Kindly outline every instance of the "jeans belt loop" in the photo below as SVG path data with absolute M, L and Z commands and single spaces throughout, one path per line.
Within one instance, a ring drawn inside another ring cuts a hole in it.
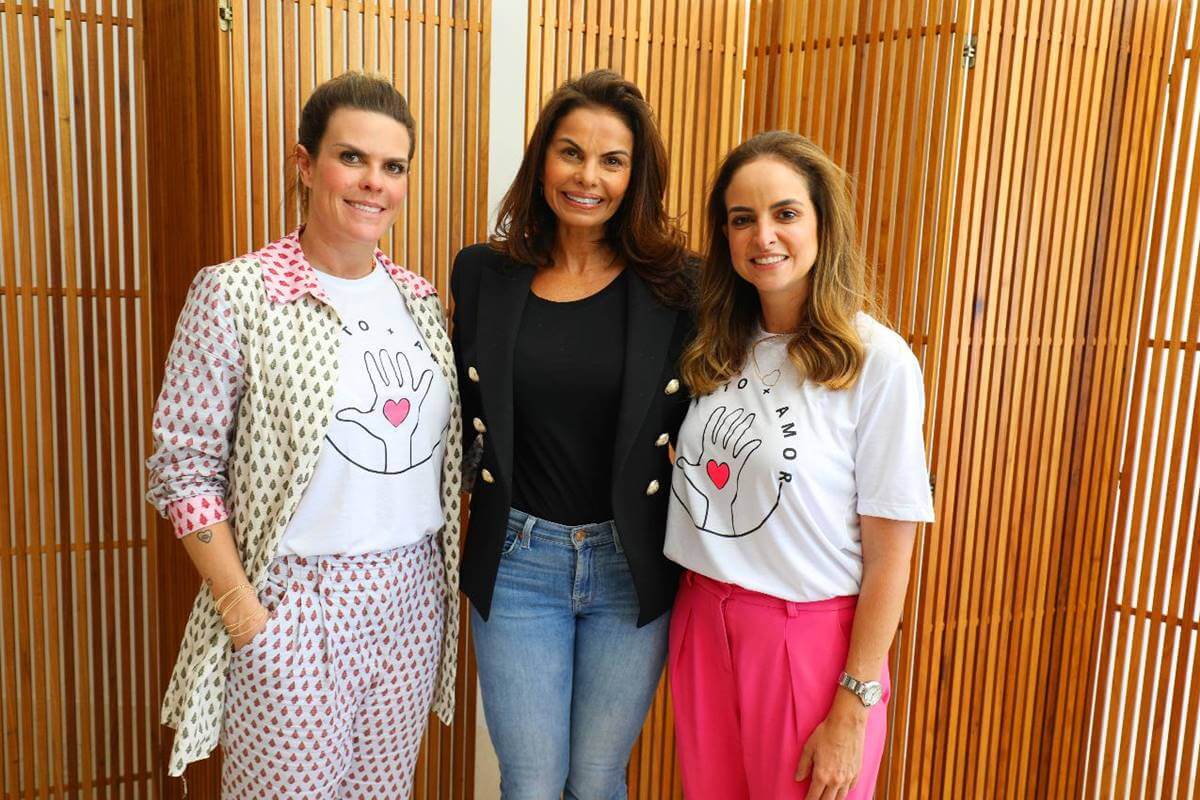
M 526 515 L 519 538 L 522 547 L 528 549 L 531 538 L 532 532 L 537 520 L 536 516 L 530 515 Z
M 799 614 L 799 604 L 788 600 L 785 604 L 786 606 L 787 614 L 789 618 L 796 618 Z

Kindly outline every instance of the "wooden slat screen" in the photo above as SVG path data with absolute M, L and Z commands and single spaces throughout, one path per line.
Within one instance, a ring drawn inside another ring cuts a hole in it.
M 555 84 L 594 66 L 612 66 L 638 81 L 657 110 L 672 157 L 671 205 L 698 243 L 703 186 L 720 156 L 744 135 L 775 126 L 810 134 L 855 175 L 864 239 L 891 319 L 924 365 L 938 522 L 922 531 L 910 599 L 893 654 L 892 736 L 879 796 L 1193 797 L 1200 779 L 1198 430 L 1200 318 L 1197 0 L 976 0 L 840 2 L 696 0 L 535 0 L 530 4 L 527 123 Z M 142 496 L 153 369 L 149 241 L 172 241 L 147 223 L 148 177 L 140 45 L 142 6 L 137 0 L 0 0 L 0 269 L 0 348 L 7 385 L 0 470 L 9 493 L 0 518 L 0 791 L 6 796 L 157 796 L 180 787 L 161 779 L 160 650 L 168 662 L 177 640 L 159 642 L 158 535 Z M 234 0 L 234 29 L 221 40 L 221 159 L 196 165 L 177 152 L 179 170 L 213 170 L 227 206 L 177 210 L 207 216 L 222 230 L 225 256 L 252 249 L 295 225 L 299 210 L 283 191 L 300 103 L 317 82 L 351 66 L 390 74 L 411 99 L 420 128 L 407 214 L 384 248 L 444 289 L 452 253 L 485 234 L 490 4 L 380 0 Z M 453 730 L 430 726 L 417 797 L 472 797 L 475 678 L 464 639 L 459 717 Z M 667 696 L 660 690 L 629 767 L 632 798 L 678 798 Z M 212 762 L 189 771 L 194 795 L 215 791 Z M 978 37 L 974 68 L 962 56 L 968 35 Z
M 14 2 L 0 3 L 0 316 L 5 390 L 0 474 L 7 496 L 0 518 L 0 691 L 3 695 L 0 749 L 0 793 L 7 797 L 152 796 L 156 788 L 154 740 L 159 692 L 154 657 L 154 547 L 142 480 L 151 389 L 148 362 L 146 179 L 143 162 L 138 7 L 129 0 Z
M 1096 665 L 1106 532 L 1111 527 L 1135 297 L 1129 262 L 1145 235 L 1152 154 L 1148 143 L 1158 115 L 1156 50 L 1165 44 L 1172 12 L 1162 4 L 944 2 L 937 5 L 900 2 L 855 5 L 765 1 L 753 4 L 749 21 L 735 7 L 548 3 L 531 5 L 526 124 L 531 125 L 541 101 L 562 78 L 596 66 L 613 66 L 641 82 L 660 115 L 675 166 L 671 205 L 695 236 L 704 179 L 737 135 L 775 126 L 794 127 L 815 137 L 858 177 L 861 225 L 891 322 L 908 338 L 925 365 L 930 402 L 927 420 L 941 521 L 922 538 L 915 584 L 894 656 L 893 734 L 883 793 L 920 796 L 939 787 L 972 793 L 1047 787 L 1057 796 L 1078 790 L 1086 761 L 1089 681 Z M 630 765 L 634 797 L 677 797 L 666 696 L 660 692 Z M 300 30 L 300 51 L 314 48 L 319 61 L 336 57 L 337 46 L 324 44 L 319 30 Z M 746 74 L 744 126 L 736 49 L 748 25 L 752 52 Z M 715 129 L 703 129 L 697 97 L 718 99 Z M 971 69 L 961 58 L 968 33 L 976 37 L 978 65 Z M 324 35 L 344 36 L 331 18 Z M 1133 71 L 1120 54 L 1138 53 Z
M 394 260 L 431 280 L 448 303 L 448 276 L 457 249 L 486 237 L 488 153 L 487 149 L 491 3 L 487 0 L 284 0 L 234 0 L 232 30 L 224 35 L 221 59 L 223 103 L 230 113 L 219 123 L 227 157 L 221 166 L 231 205 L 221 214 L 231 255 L 257 248 L 299 225 L 298 197 L 286 193 L 294 169 L 286 158 L 294 144 L 300 109 L 315 85 L 352 68 L 390 77 L 408 100 L 418 127 L 406 206 L 391 235 L 380 245 Z M 419 763 L 415 798 L 471 797 L 473 792 L 476 679 L 463 602 L 458 703 L 454 727 L 448 729 L 432 718 Z
M 1097 603 L 1114 503 L 1121 426 L 1112 413 L 1125 398 L 1133 283 L 1129 257 L 1142 239 L 1147 178 L 1145 141 L 1155 115 L 1152 74 L 1167 15 L 1161 2 L 892 1 L 866 4 L 766 0 L 753 6 L 747 79 L 746 133 L 782 126 L 808 134 L 829 150 L 857 179 L 860 226 L 890 322 L 906 337 L 923 364 L 927 394 L 926 426 L 938 519 L 919 539 L 913 583 L 892 657 L 894 687 L 889 747 L 880 796 L 1073 796 L 1082 789 L 1092 674 L 1098 655 Z M 1130 77 L 1121 53 L 1137 51 L 1140 68 Z
M 526 102 L 526 136 L 532 133 L 542 104 L 561 82 L 596 68 L 614 69 L 639 86 L 654 111 L 670 158 L 669 213 L 677 217 L 694 242 L 700 241 L 706 181 L 723 155 L 739 141 L 742 102 L 741 93 L 747 3 L 732 0 L 530 0 Z M 643 731 L 633 749 L 629 767 L 630 798 L 650 800 L 682 796 L 674 756 L 670 701 L 664 678 L 657 691 Z
M 1125 438 L 1116 531 L 1107 554 L 1111 568 L 1104 606 L 1103 658 L 1097 674 L 1088 791 L 1093 797 L 1192 797 L 1197 793 L 1200 732 L 1200 669 L 1197 664 L 1200 622 L 1200 500 L 1199 496 L 1200 430 L 1196 414 L 1200 375 L 1200 250 L 1200 182 L 1195 155 L 1200 149 L 1200 79 L 1197 75 L 1197 7 L 1194 0 L 1166 4 L 1143 24 L 1154 32 L 1156 49 L 1134 56 L 1131 72 L 1142 79 L 1155 132 L 1146 149 L 1156 160 L 1148 164 L 1156 179 L 1155 191 L 1144 195 L 1150 225 L 1144 248 L 1128 250 L 1129 263 L 1139 264 L 1144 281 L 1139 290 L 1136 346 L 1129 405 L 1124 409 Z

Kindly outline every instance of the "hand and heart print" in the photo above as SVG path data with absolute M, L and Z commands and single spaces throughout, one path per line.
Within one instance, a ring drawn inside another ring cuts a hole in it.
M 743 491 L 739 484 L 746 465 L 763 442 L 752 433 L 757 414 L 744 409 L 719 406 L 708 417 L 697 449 L 694 440 L 681 440 L 673 478 L 672 493 L 688 512 L 697 528 L 724 537 L 744 536 L 760 528 L 778 505 L 778 493 L 772 498 L 766 498 L 760 492 Z
M 370 387 L 365 408 L 347 407 L 336 411 L 326 437 L 342 457 L 367 471 L 385 474 L 401 473 L 428 461 L 439 439 L 438 435 L 418 436 L 422 407 L 433 382 L 433 370 L 426 367 L 418 376 L 407 354 L 401 350 L 381 349 L 363 353 L 363 364 Z

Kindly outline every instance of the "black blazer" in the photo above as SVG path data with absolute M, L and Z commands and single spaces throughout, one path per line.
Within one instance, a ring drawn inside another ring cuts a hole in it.
M 514 262 L 482 243 L 464 249 L 456 257 L 450 282 L 454 305 L 452 335 L 459 381 L 466 441 L 482 427 L 482 456 L 476 467 L 461 569 L 461 587 L 483 618 L 487 620 L 512 498 L 514 448 L 513 367 L 515 340 L 535 268 Z M 612 504 L 617 533 L 630 567 L 640 605 L 639 626 L 647 624 L 671 607 L 678 580 L 679 568 L 662 556 L 671 476 L 667 442 L 674 442 L 687 409 L 689 394 L 677 375 L 677 361 L 693 330 L 690 314 L 662 306 L 642 279 L 631 271 L 626 282 L 628 294 L 625 364 L 613 463 Z

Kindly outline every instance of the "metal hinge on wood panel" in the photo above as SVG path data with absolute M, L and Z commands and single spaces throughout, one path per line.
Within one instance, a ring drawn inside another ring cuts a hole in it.
M 229 32 L 232 28 L 234 15 L 231 0 L 219 0 L 218 9 L 218 15 L 219 27 L 222 32 Z
M 976 62 L 977 48 L 978 44 L 976 34 L 968 34 L 963 50 L 964 65 L 968 69 L 974 69 Z

